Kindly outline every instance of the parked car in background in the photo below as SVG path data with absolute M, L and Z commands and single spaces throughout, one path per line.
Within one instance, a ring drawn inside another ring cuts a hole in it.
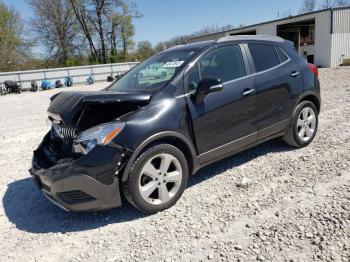
M 99 92 L 63 92 L 52 96 L 48 112 L 52 127 L 35 152 L 30 172 L 37 186 L 51 201 L 64 209 L 74 211 L 94 211 L 121 206 L 121 192 L 134 207 L 146 213 L 155 213 L 173 206 L 184 192 L 189 176 L 204 166 L 271 139 L 281 137 L 288 144 L 295 147 L 304 147 L 310 144 L 316 135 L 321 102 L 317 67 L 306 62 L 295 50 L 293 43 L 277 37 L 257 36 L 237 36 L 223 38 L 217 41 L 208 41 L 175 47 L 155 55 L 136 66 L 106 89 Z M 167 77 L 159 77 L 165 70 Z

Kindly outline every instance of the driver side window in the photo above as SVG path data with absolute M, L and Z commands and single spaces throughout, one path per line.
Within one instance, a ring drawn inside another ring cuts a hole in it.
M 199 81 L 200 83 L 200 78 L 199 74 L 198 65 L 196 65 L 189 71 L 188 76 L 188 91 L 191 92 L 196 91 Z
M 207 77 L 220 79 L 223 83 L 229 81 L 242 77 L 246 75 L 243 57 L 241 51 L 240 47 L 237 45 L 231 45 L 218 48 L 205 54 L 195 66 L 189 71 L 188 76 L 188 88 L 190 92 L 195 91 L 197 87 L 200 80 Z
M 245 76 L 245 68 L 243 59 L 240 47 L 237 45 L 232 45 L 228 46 L 225 46 L 214 50 L 210 52 L 203 57 L 200 62 L 200 69 L 202 78 L 209 77 L 217 78 L 224 82 L 230 81 L 241 77 Z

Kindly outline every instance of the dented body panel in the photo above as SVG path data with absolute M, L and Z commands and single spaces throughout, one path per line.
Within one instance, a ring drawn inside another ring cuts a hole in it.
M 100 91 L 98 92 L 63 92 L 56 95 L 51 98 L 51 102 L 48 111 L 50 117 L 62 122 L 63 124 L 82 128 L 86 128 L 115 119 L 126 113 L 133 111 L 149 103 L 151 95 L 135 94 L 128 94 L 105 91 Z
M 37 187 L 44 192 L 44 194 L 48 199 L 64 209 L 72 211 L 93 211 L 108 209 L 121 205 L 121 198 L 119 190 L 119 181 L 118 177 L 114 175 L 119 168 L 122 168 L 130 152 L 119 145 L 113 144 L 103 148 L 98 146 L 87 155 L 76 158 L 62 158 L 63 156 L 58 154 L 61 153 L 53 147 L 51 130 L 45 137 L 39 146 L 34 152 L 30 172 Z

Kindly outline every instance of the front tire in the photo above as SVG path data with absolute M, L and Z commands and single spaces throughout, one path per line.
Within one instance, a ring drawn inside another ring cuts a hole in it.
M 317 132 L 318 126 L 318 111 L 314 104 L 310 101 L 303 101 L 294 110 L 290 124 L 287 129 L 285 134 L 283 138 L 286 143 L 292 146 L 297 147 L 304 147 L 309 145 L 313 140 Z
M 159 212 L 169 208 L 174 205 L 182 195 L 187 185 L 189 173 L 187 160 L 182 152 L 177 148 L 168 144 L 159 144 L 149 148 L 139 156 L 133 164 L 129 175 L 126 181 L 122 183 L 123 192 L 126 199 L 135 207 L 144 213 L 151 214 Z

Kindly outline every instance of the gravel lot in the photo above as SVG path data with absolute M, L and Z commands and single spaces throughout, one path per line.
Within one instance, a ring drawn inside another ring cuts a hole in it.
M 32 152 L 47 131 L 46 112 L 50 97 L 57 90 L 35 93 L 25 93 L 0 97 L 0 193 L 2 200 L 0 204 L 0 261 L 35 261 L 39 260 L 56 261 L 148 261 L 152 260 L 179 261 L 264 261 L 350 261 L 350 68 L 344 69 L 320 69 L 323 102 L 318 135 L 309 147 L 297 150 L 285 145 L 279 140 L 271 141 L 205 168 L 190 179 L 189 186 L 181 200 L 170 210 L 151 216 L 145 216 L 128 205 L 109 211 L 99 213 L 81 214 L 68 213 L 51 204 L 32 184 L 27 170 L 30 166 Z M 98 84 L 93 86 L 75 87 L 68 90 L 99 90 L 106 84 Z

